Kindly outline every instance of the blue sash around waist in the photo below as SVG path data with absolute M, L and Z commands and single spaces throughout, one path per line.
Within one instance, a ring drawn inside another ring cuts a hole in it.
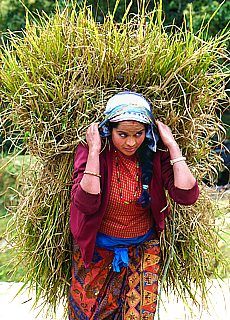
M 154 233 L 154 230 L 151 228 L 145 235 L 131 238 L 121 238 L 109 236 L 105 234 L 101 233 L 97 233 L 96 244 L 97 246 L 113 251 L 114 251 L 114 256 L 112 264 L 113 266 L 113 270 L 116 272 L 120 272 L 120 268 L 124 266 L 125 267 L 127 267 L 129 262 L 128 253 L 128 246 L 133 245 L 137 245 L 143 243 L 149 239 Z

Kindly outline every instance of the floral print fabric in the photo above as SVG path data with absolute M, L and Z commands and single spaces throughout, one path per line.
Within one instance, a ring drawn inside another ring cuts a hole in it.
M 73 256 L 72 281 L 69 294 L 68 307 L 69 305 L 69 320 L 100 320 L 104 319 L 117 320 L 153 320 L 155 314 L 157 302 L 158 282 L 158 276 L 160 268 L 160 248 L 158 239 L 150 239 L 144 243 L 136 246 L 130 246 L 128 251 L 129 255 L 129 264 L 127 268 L 123 267 L 120 272 L 114 272 L 112 269 L 113 252 L 99 247 L 95 249 L 93 260 L 89 268 L 85 268 L 79 249 L 75 248 Z

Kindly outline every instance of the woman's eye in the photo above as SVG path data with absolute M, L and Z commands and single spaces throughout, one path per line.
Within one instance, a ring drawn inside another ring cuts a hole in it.
M 127 137 L 126 136 L 126 134 L 122 133 L 120 133 L 119 136 L 123 138 Z
M 140 133 L 136 133 L 136 137 L 138 137 L 142 136 L 143 132 L 138 132 Z

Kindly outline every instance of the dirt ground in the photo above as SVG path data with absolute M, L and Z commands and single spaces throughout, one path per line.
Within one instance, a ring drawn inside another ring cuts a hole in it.
M 180 301 L 171 296 L 169 302 L 163 294 L 162 296 L 162 300 L 160 304 L 160 315 L 155 316 L 155 320 L 221 320 L 230 319 L 230 279 L 226 279 L 225 282 L 219 283 L 215 280 L 210 283 L 209 292 L 208 292 L 210 300 L 207 306 L 200 310 L 196 307 L 191 305 L 189 306 L 193 313 L 192 315 L 187 307 Z M 13 320 L 17 319 L 30 320 L 63 320 L 63 310 L 61 306 L 57 312 L 56 317 L 50 317 L 48 318 L 41 314 L 37 315 L 39 311 L 39 307 L 35 312 L 31 310 L 34 300 L 33 294 L 29 294 L 27 290 L 22 294 L 14 298 L 16 294 L 21 286 L 21 283 L 0 283 L 0 320 Z

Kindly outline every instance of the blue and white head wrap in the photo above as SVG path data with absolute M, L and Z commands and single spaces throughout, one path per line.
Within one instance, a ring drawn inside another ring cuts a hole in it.
M 147 100 L 140 94 L 133 92 L 123 92 L 116 94 L 109 99 L 106 106 L 105 114 L 105 118 L 99 126 L 100 132 L 101 137 L 107 137 L 111 135 L 111 133 L 108 127 L 108 122 L 119 122 L 129 120 L 137 121 L 146 124 L 148 128 L 146 133 L 146 137 L 148 142 L 148 146 L 152 151 L 156 152 L 157 143 L 159 139 L 158 135 L 156 133 L 156 126 L 154 122 L 154 117 L 151 111 L 151 106 Z

